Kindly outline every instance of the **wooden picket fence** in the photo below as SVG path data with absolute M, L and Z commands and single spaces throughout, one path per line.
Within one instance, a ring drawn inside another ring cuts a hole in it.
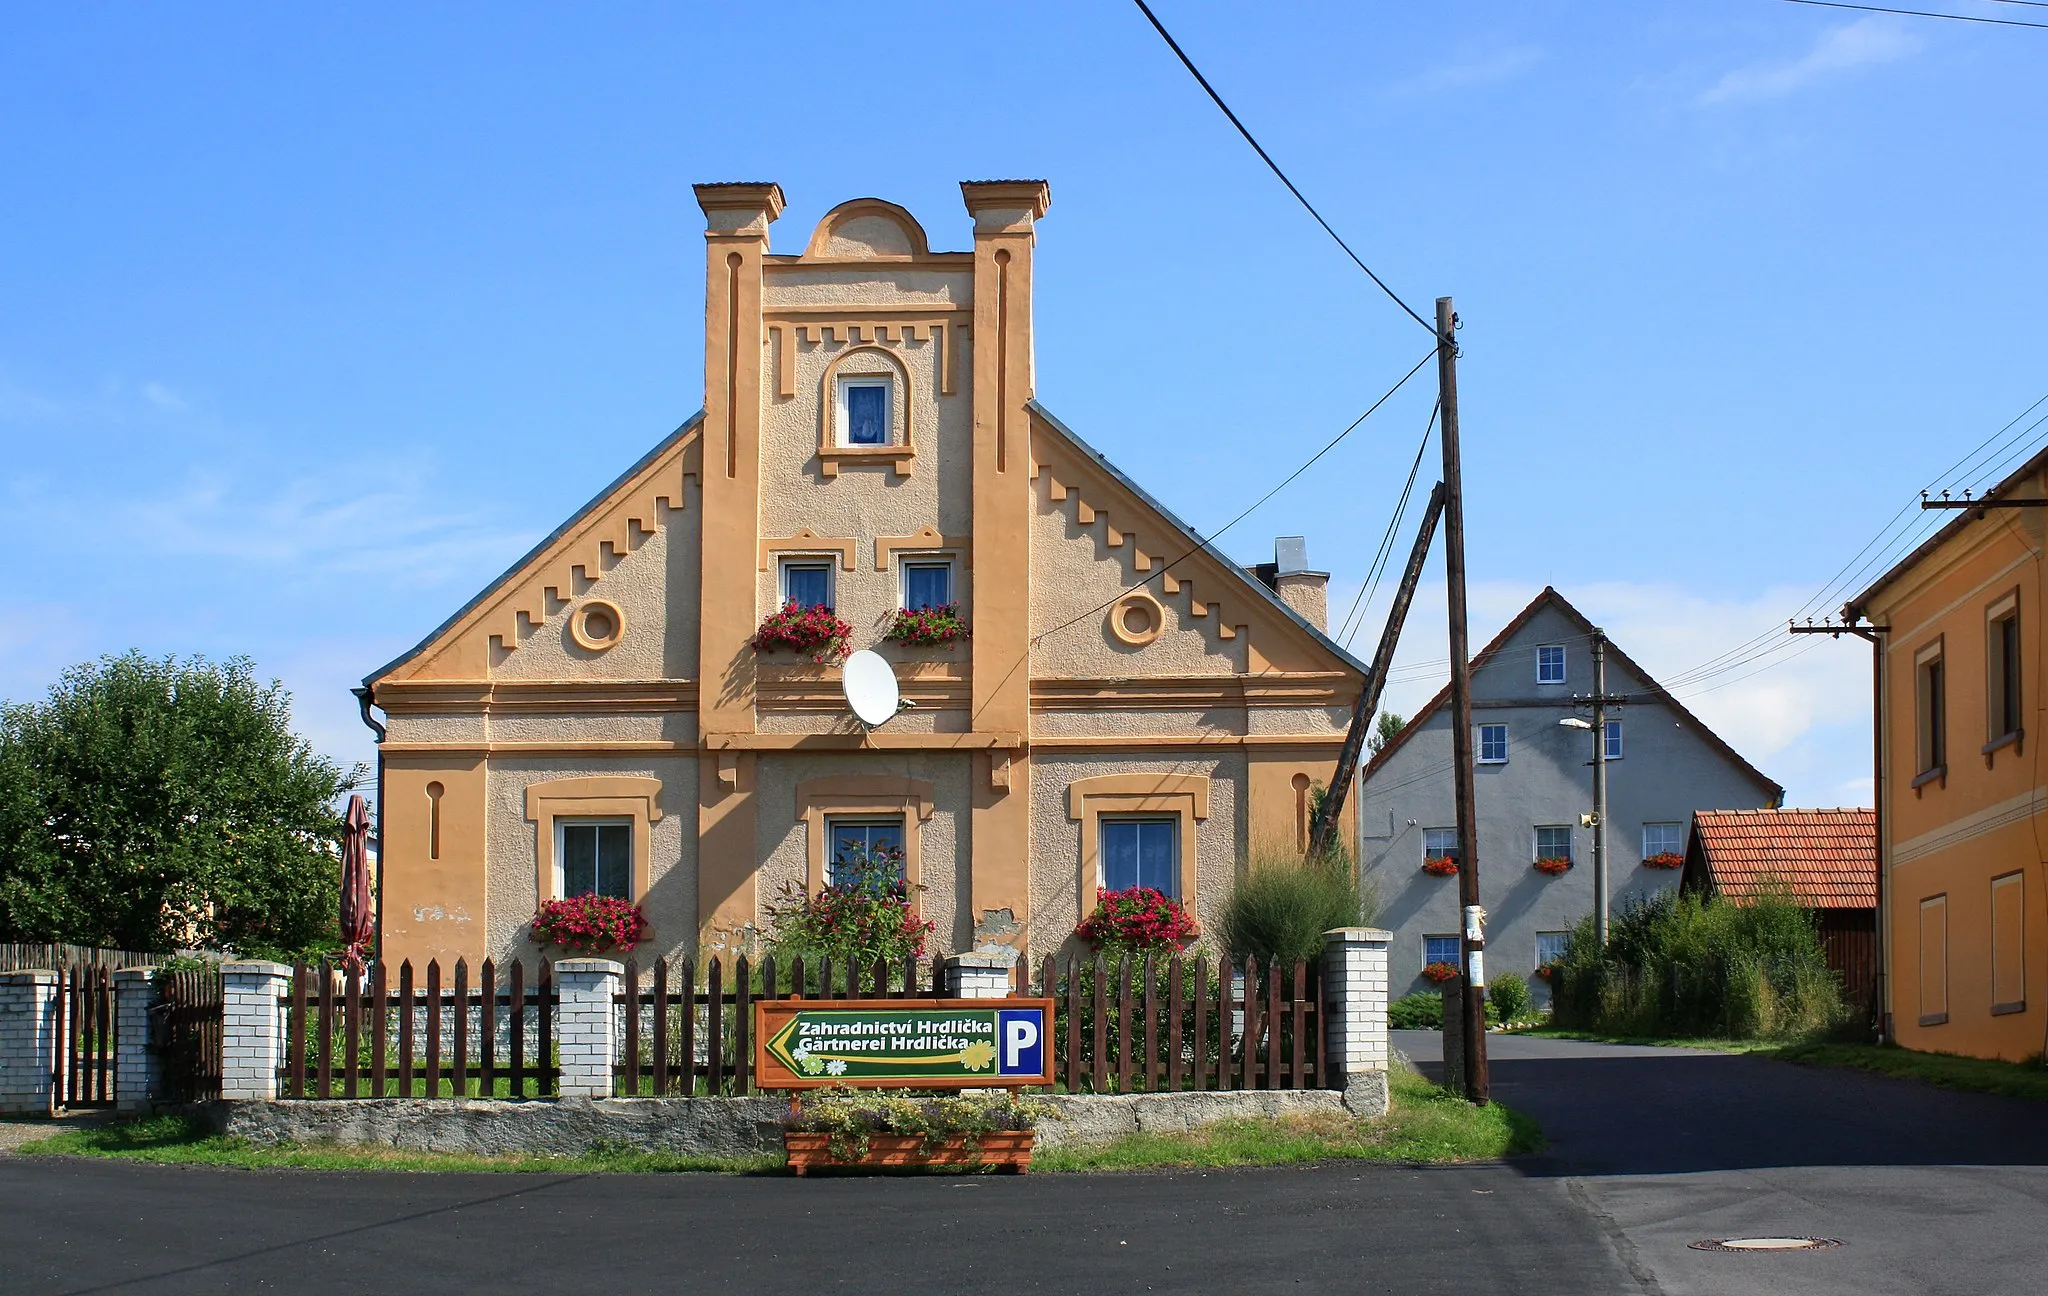
M 56 943 L 0 943 L 0 972 L 21 970 L 100 969 L 110 971 L 126 967 L 154 966 L 167 960 L 170 955 Z
M 1176 954 L 1062 960 L 1045 956 L 1035 994 L 1056 1000 L 1055 1073 L 1066 1092 L 1120 1093 L 1195 1090 L 1306 1089 L 1326 1087 L 1330 1078 L 1325 1056 L 1325 1020 L 1319 964 L 1243 961 Z
M 54 1083 L 54 1101 L 59 1108 L 74 1109 L 112 1106 L 115 1099 L 116 1012 L 110 967 L 57 968 L 58 1037 L 62 1041 Z
M 330 963 L 294 965 L 290 989 L 283 1000 L 287 1035 L 280 1090 L 286 1098 L 431 1097 L 525 1098 L 554 1096 L 559 1079 L 553 1032 L 559 1001 L 549 960 L 541 960 L 530 982 L 523 962 L 511 962 L 502 983 L 496 962 L 486 959 L 473 986 L 466 959 L 455 962 L 451 983 L 445 983 L 439 961 L 430 961 L 419 980 L 409 960 L 398 965 L 395 988 L 384 963 L 367 972 Z
M 945 982 L 943 958 L 935 956 L 926 966 L 913 957 L 895 965 L 879 960 L 870 967 L 825 959 L 807 968 L 802 958 L 793 959 L 783 971 L 772 955 L 755 964 L 742 954 L 727 969 L 715 955 L 704 962 L 701 984 L 690 957 L 655 962 L 649 987 L 636 960 L 627 963 L 621 991 L 614 999 L 623 1014 L 622 1052 L 614 1068 L 616 1094 L 623 1096 L 741 1095 L 753 1092 L 752 1002 L 793 998 L 943 998 Z
M 162 1096 L 169 1101 L 204 1101 L 220 1097 L 223 1018 L 223 981 L 218 965 L 200 969 L 181 970 L 159 975 L 157 1001 L 152 1010 L 152 1028 L 159 1057 Z

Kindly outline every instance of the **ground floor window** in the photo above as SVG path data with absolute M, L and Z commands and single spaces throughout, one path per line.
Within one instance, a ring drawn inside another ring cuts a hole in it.
M 632 899 L 632 866 L 633 826 L 629 819 L 555 819 L 558 894 L 563 898 L 590 895 Z
M 1460 938 L 1456 935 L 1426 935 L 1423 939 L 1425 964 L 1446 963 L 1455 966 L 1459 964 L 1461 955 Z
M 1920 1006 L 1919 1025 L 1926 1027 L 1948 1022 L 1948 945 L 1947 900 L 1946 893 L 1921 900 L 1919 915 L 1919 978 Z
M 1179 879 L 1178 817 L 1114 818 L 1104 817 L 1100 822 L 1101 885 L 1107 890 L 1122 890 L 1137 886 L 1151 887 L 1171 897 L 1177 896 Z
M 901 817 L 879 818 L 851 818 L 831 817 L 827 825 L 827 883 L 836 887 L 855 879 L 866 864 L 887 865 L 899 881 L 905 877 L 904 821 Z
M 1682 854 L 1685 847 L 1684 825 L 1679 823 L 1644 823 L 1642 852 L 1645 859 L 1660 854 Z
M 1425 860 L 1441 858 L 1458 861 L 1458 837 L 1456 828 L 1425 828 L 1423 834 L 1423 852 Z
M 1535 826 L 1534 854 L 1536 859 L 1572 859 L 1572 829 L 1565 825 Z
M 1552 931 L 1550 932 L 1538 932 L 1536 936 L 1536 966 L 1542 967 L 1561 962 L 1565 955 L 1569 933 L 1564 931 Z

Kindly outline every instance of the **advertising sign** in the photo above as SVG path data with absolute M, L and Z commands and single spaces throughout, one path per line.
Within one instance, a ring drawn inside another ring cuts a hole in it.
M 857 1087 L 983 1088 L 1052 1085 L 1053 999 L 992 999 L 756 1000 L 754 1006 L 756 1084 L 763 1088 L 804 1088 L 834 1085 Z

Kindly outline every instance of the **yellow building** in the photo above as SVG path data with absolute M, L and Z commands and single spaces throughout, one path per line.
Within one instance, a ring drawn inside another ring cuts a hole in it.
M 2015 500 L 2044 498 L 2045 451 L 1985 494 L 1992 507 L 1961 513 L 1846 607 L 1847 615 L 1866 617 L 1878 629 L 1877 760 L 1885 1007 L 1897 1042 L 1918 1049 L 2018 1060 L 2043 1051 L 2048 1024 L 2048 788 L 2043 785 L 2044 725 L 2028 723 L 2048 700 L 2042 653 L 2043 544 L 2048 515 L 2038 506 L 2010 507 Z
M 706 227 L 704 408 L 418 646 L 365 679 L 364 706 L 384 712 L 382 944 L 387 959 L 520 954 L 539 900 L 594 887 L 640 902 L 654 931 L 642 954 L 736 949 L 760 933 L 764 907 L 789 887 L 820 888 L 842 843 L 899 847 L 918 904 L 948 951 L 1047 952 L 1067 940 L 1099 885 L 1157 881 L 1211 922 L 1255 841 L 1300 843 L 1314 783 L 1329 778 L 1364 668 L 1324 635 L 1324 575 L 1304 570 L 1296 545 L 1255 575 L 1205 544 L 1035 402 L 1032 305 L 1035 228 L 1050 200 L 1039 180 L 963 183 L 973 250 L 932 253 L 920 224 L 897 205 L 865 198 L 832 209 L 797 256 L 769 252 L 783 193 L 772 183 L 698 186 Z M 836 666 L 754 646 L 763 620 L 788 601 L 827 604 L 852 627 L 851 645 L 888 656 L 914 708 L 869 734 L 846 714 Z M 935 648 L 884 640 L 900 608 L 957 603 L 970 636 Z M 554 473 L 583 472 L 568 440 Z

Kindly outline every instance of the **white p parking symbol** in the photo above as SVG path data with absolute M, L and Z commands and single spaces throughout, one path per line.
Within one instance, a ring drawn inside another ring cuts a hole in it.
M 1023 1017 L 1012 1017 L 1005 1023 L 1004 1058 L 1004 1070 L 1014 1070 L 1020 1066 L 1022 1054 L 1039 1043 L 1039 1025 L 1035 1022 Z

